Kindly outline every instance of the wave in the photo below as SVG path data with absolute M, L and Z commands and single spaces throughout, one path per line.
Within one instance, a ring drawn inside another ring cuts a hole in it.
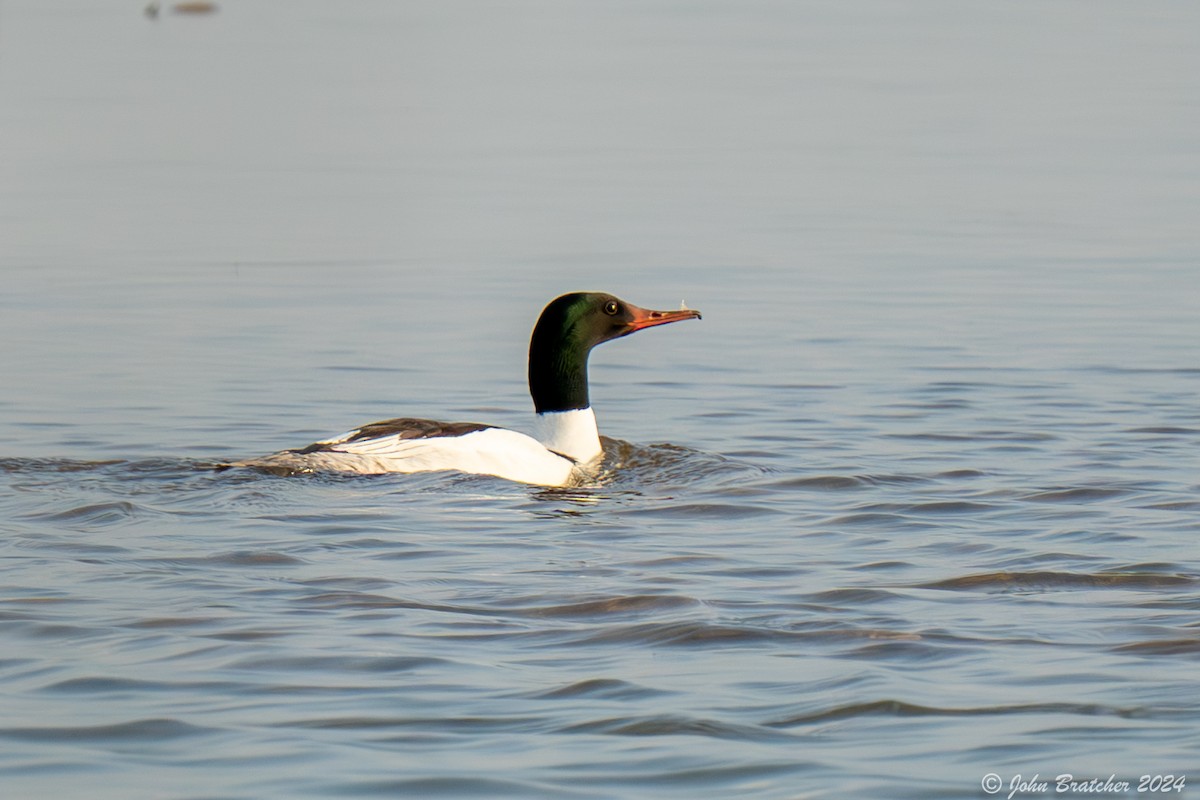
M 998 591 L 1064 589 L 1093 589 L 1102 588 L 1144 590 L 1200 584 L 1200 578 L 1181 574 L 1166 574 L 1147 572 L 1123 572 L 1077 573 L 1048 571 L 1016 572 L 1001 571 L 971 575 L 914 585 L 913 588 L 953 591 Z
M 0 738 L 14 739 L 30 742 L 61 743 L 65 741 L 90 742 L 101 744 L 118 742 L 122 743 L 139 742 L 154 743 L 170 740 L 216 733 L 216 729 L 194 725 L 174 719 L 154 718 L 98 726 L 57 726 L 0 728 Z
M 766 727 L 787 728 L 864 717 L 884 716 L 899 717 L 962 717 L 1041 714 L 1059 714 L 1079 716 L 1109 716 L 1132 718 L 1171 713 L 1164 709 L 1153 710 L 1142 707 L 1121 707 L 1096 703 L 1038 703 L 965 707 L 944 707 L 926 706 L 893 699 L 881 699 L 870 701 L 853 703 L 815 710 L 763 723 Z

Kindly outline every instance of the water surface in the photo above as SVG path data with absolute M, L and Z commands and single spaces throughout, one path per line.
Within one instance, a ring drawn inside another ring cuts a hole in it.
M 143 17 L 138 7 L 64 1 L 0 6 L 0 375 L 0 784 L 6 797 L 981 797 L 984 775 L 1097 777 L 1200 773 L 1196 671 L 1200 598 L 1200 324 L 1200 151 L 1200 14 L 1191 5 L 884 3 L 225 3 L 215 15 Z M 592 392 L 608 453 L 602 481 L 576 490 L 545 490 L 474 476 L 284 477 L 210 469 L 217 462 L 301 445 L 362 423 L 404 414 L 525 426 L 524 348 L 536 311 L 558 292 L 601 288 L 648 307 L 700 307 L 704 321 L 642 333 L 594 352 Z

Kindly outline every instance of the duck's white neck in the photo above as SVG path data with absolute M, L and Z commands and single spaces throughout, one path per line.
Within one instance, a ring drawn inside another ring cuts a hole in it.
M 534 434 L 535 438 L 548 449 L 566 456 L 580 463 L 587 463 L 599 457 L 602 453 L 594 411 L 590 407 L 565 411 L 537 413 Z

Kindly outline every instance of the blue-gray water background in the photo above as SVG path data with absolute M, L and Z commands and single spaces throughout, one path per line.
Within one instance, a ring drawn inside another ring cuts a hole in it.
M 1173 774 L 1200 783 L 1200 323 L 1200 4 L 1188 2 L 223 2 L 216 14 L 144 16 L 139 2 L 3 0 L 0 18 L 0 793 L 6 798 L 580 797 L 982 797 L 984 775 L 1104 777 Z M 646 306 L 702 308 L 705 318 L 605 345 L 592 356 L 593 399 L 611 452 L 604 485 L 568 492 L 442 475 L 295 479 L 207 471 L 207 463 L 301 445 L 362 423 L 403 414 L 525 425 L 524 349 L 535 314 L 556 293 L 604 289 Z

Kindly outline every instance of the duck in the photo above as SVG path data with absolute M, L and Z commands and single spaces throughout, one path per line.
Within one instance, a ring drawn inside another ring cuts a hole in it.
M 530 336 L 527 375 L 534 411 L 532 435 L 493 425 L 471 422 L 440 422 L 428 419 L 404 417 L 371 423 L 303 447 L 232 463 L 224 466 L 253 468 L 280 474 L 330 472 L 368 475 L 444 471 L 491 476 L 526 484 L 551 487 L 575 486 L 596 474 L 604 453 L 589 395 L 588 360 L 594 346 L 649 328 L 702 317 L 699 311 L 685 307 L 673 311 L 648 310 L 603 292 L 571 292 L 551 300 L 541 312 Z

